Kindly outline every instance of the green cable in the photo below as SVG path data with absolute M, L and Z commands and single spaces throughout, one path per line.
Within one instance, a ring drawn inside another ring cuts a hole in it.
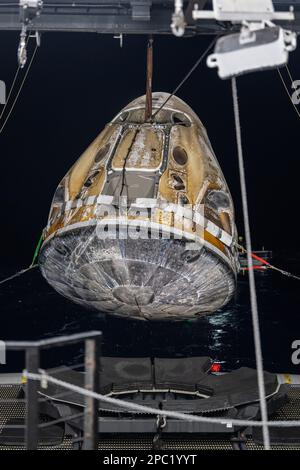
M 18 277 L 28 271 L 38 266 L 38 264 L 35 264 L 36 259 L 38 256 L 43 240 L 43 234 L 42 234 L 39 240 L 35 250 L 31 265 L 27 268 L 22 270 L 7 278 L 0 280 L 0 285 L 5 283 L 17 277 Z
M 31 265 L 29 266 L 32 267 L 33 267 L 35 263 L 36 259 L 38 256 L 43 240 L 43 234 L 41 235 L 36 247 L 32 261 Z

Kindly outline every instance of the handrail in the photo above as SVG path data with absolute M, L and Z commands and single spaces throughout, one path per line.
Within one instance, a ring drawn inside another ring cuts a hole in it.
M 102 337 L 102 333 L 99 331 L 93 331 L 89 332 L 75 334 L 68 336 L 60 336 L 53 338 L 43 340 L 33 341 L 9 341 L 5 342 L 5 346 L 7 350 L 14 350 L 16 351 L 21 350 L 25 350 L 29 348 L 34 348 L 45 349 L 53 347 L 60 347 L 66 345 L 77 343 L 84 340 L 98 337 L 98 338 Z
M 8 341 L 4 343 L 7 350 L 22 351 L 25 353 L 26 372 L 30 374 L 37 374 L 40 366 L 40 358 L 41 350 L 48 349 L 54 347 L 60 347 L 80 342 L 85 342 L 85 358 L 84 362 L 85 368 L 85 388 L 97 392 L 99 387 L 100 365 L 102 331 L 91 331 L 89 332 L 78 333 L 68 336 L 58 336 L 53 338 L 35 341 Z M 29 450 L 37 449 L 39 438 L 39 427 L 46 427 L 46 425 L 39 426 L 39 414 L 38 383 L 31 380 L 27 380 L 25 385 L 26 389 L 25 398 L 26 407 L 25 420 L 25 436 L 26 448 Z M 84 432 L 83 443 L 84 449 L 97 449 L 97 402 L 94 397 L 85 396 L 85 410 L 82 414 L 84 421 Z

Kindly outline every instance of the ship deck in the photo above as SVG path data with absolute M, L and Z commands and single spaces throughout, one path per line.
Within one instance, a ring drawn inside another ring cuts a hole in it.
M 141 422 L 132 417 L 131 428 L 137 428 L 138 432 L 111 433 L 106 431 L 100 417 L 98 439 L 98 450 L 124 451 L 129 450 L 199 451 L 204 450 L 264 450 L 260 431 L 255 428 L 246 428 L 242 433 L 234 430 L 226 433 L 184 432 L 171 433 L 162 431 L 159 435 L 150 432 L 145 420 Z M 26 402 L 24 398 L 24 386 L 21 374 L 0 374 L 0 450 L 25 450 L 25 428 Z M 287 383 L 288 401 L 272 417 L 272 421 L 299 420 L 299 428 L 270 428 L 271 446 L 273 450 L 300 450 L 300 376 L 290 376 L 286 374 L 278 375 L 279 383 Z M 76 450 L 80 448 L 80 444 L 71 428 L 54 423 L 53 426 L 47 426 L 39 433 L 38 450 Z M 118 415 L 115 419 L 115 425 L 122 427 L 122 420 L 128 421 L 128 419 Z M 44 424 L 47 419 L 43 418 L 40 423 Z

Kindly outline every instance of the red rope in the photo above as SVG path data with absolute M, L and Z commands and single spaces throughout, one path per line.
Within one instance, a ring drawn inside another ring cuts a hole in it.
M 271 264 L 264 259 L 253 253 L 251 253 L 251 257 L 263 264 L 261 265 L 263 266 L 258 266 L 254 265 L 252 269 L 260 270 L 264 270 L 268 269 L 268 268 L 279 272 L 282 274 L 294 279 L 299 280 L 300 280 L 300 276 L 297 276 L 282 269 L 276 267 Z M 237 244 L 238 248 L 243 252 L 241 253 L 247 253 L 246 249 L 242 246 Z M 243 271 L 249 271 L 249 267 L 247 267 L 240 269 Z
M 265 270 L 268 268 L 265 266 L 257 266 L 253 265 L 252 269 L 257 270 Z M 240 269 L 243 271 L 247 271 L 250 269 L 247 267 L 245 267 Z
M 251 253 L 252 258 L 253 258 L 259 261 L 263 264 L 268 266 L 271 264 L 267 262 L 267 261 L 253 253 Z

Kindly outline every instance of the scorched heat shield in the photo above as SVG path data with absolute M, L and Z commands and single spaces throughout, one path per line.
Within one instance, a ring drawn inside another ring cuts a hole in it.
M 144 319 L 186 319 L 212 313 L 227 303 L 235 290 L 237 264 L 236 237 L 232 199 L 202 123 L 189 106 L 177 97 L 172 97 L 160 111 L 155 113 L 169 95 L 162 93 L 152 93 L 154 120 L 145 122 L 145 96 L 138 98 L 125 107 L 104 129 L 73 166 L 58 186 L 53 199 L 39 260 L 42 273 L 47 280 L 59 293 L 83 306 L 116 315 Z

